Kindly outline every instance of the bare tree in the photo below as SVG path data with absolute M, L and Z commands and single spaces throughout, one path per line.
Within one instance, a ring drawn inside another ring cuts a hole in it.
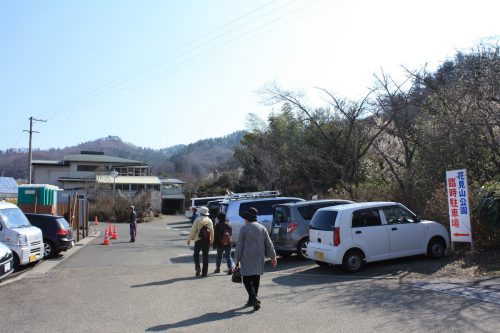
M 293 109 L 316 129 L 320 139 L 326 142 L 327 155 L 333 163 L 329 163 L 341 169 L 341 180 L 339 185 L 348 193 L 351 198 L 356 199 L 359 185 L 362 179 L 362 160 L 378 137 L 390 123 L 390 119 L 379 117 L 379 111 L 375 105 L 371 103 L 370 98 L 374 91 L 370 91 L 361 101 L 352 101 L 345 99 L 341 99 L 325 89 L 318 88 L 324 94 L 327 107 L 320 109 L 314 109 L 303 102 L 304 94 L 300 92 L 295 92 L 282 89 L 275 82 L 263 88 L 260 92 L 264 97 L 265 104 L 288 103 Z M 326 122 L 324 116 L 325 112 L 329 115 Z

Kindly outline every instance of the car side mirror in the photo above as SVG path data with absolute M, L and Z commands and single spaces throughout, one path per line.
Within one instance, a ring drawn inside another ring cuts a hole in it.
M 0 222 L 0 231 L 4 230 L 3 229 L 3 226 Z
M 415 222 L 418 222 L 416 223 L 421 222 L 421 220 L 420 216 L 417 215 L 415 218 Z

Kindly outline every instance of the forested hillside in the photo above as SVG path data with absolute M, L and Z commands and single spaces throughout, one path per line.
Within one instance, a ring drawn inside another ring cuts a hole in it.
M 234 150 L 239 144 L 245 132 L 239 131 L 223 137 L 203 140 L 187 145 L 179 145 L 158 150 L 140 147 L 122 141 L 119 137 L 111 136 L 83 143 L 76 146 L 59 149 L 33 150 L 33 159 L 60 160 L 66 155 L 79 153 L 84 150 L 101 151 L 108 155 L 148 162 L 153 174 L 171 177 L 203 178 L 208 174 L 212 174 L 214 169 L 217 169 L 219 165 L 233 159 Z M 18 179 L 27 177 L 28 152 L 11 149 L 6 151 L 0 151 L 0 173 Z
M 448 221 L 448 210 L 444 171 L 466 168 L 471 192 L 475 233 L 484 233 L 485 237 L 478 237 L 479 241 L 490 242 L 496 232 L 500 236 L 500 54 L 498 45 L 481 45 L 469 52 L 458 52 L 454 58 L 445 60 L 436 71 L 418 70 L 406 70 L 406 78 L 398 80 L 383 72 L 377 75 L 373 87 L 362 100 L 349 100 L 325 89 L 317 90 L 325 102 L 324 107 L 312 107 L 303 93 L 284 89 L 275 83 L 262 88 L 262 95 L 268 103 L 281 105 L 281 111 L 273 113 L 263 127 L 261 121 L 244 138 L 235 155 L 243 167 L 243 172 L 237 183 L 239 188 L 247 190 L 281 189 L 285 194 L 310 198 L 312 194 L 324 197 L 337 197 L 363 201 L 393 200 L 402 202 L 423 216 L 444 222 Z M 492 230 L 485 228 L 489 225 L 495 226 Z

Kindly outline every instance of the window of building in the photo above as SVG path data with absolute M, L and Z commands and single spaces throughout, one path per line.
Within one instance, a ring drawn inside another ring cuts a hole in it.
M 77 165 L 77 171 L 95 172 L 99 167 L 100 166 L 94 165 Z

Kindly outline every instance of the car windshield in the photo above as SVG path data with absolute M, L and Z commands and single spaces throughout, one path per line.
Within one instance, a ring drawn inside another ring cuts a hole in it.
M 20 209 L 16 208 L 7 208 L 9 209 L 4 209 L 0 210 L 0 217 L 1 219 L 6 225 L 9 229 L 30 227 L 31 225 L 30 223 L 24 214 Z
M 311 229 L 327 231 L 333 231 L 334 229 L 335 223 L 337 216 L 337 211 L 327 211 L 329 210 L 324 211 L 318 210 L 314 215 L 311 221 L 310 226 Z

